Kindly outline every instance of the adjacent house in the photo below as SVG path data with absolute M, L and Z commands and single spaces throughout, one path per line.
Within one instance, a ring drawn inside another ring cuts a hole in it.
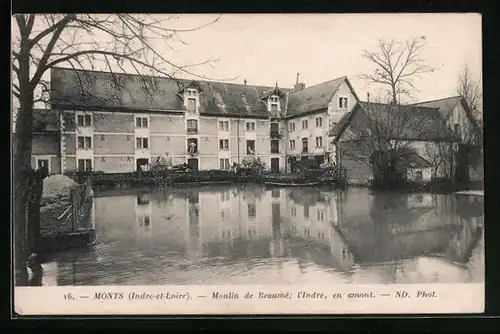
M 374 165 L 373 161 L 380 152 L 397 152 L 401 164 L 398 168 L 403 168 L 407 178 L 417 181 L 427 181 L 434 177 L 444 177 L 452 172 L 453 154 L 456 144 L 460 142 L 460 138 L 450 129 L 437 108 L 418 106 L 405 106 L 388 104 L 364 102 L 358 102 L 351 112 L 345 115 L 332 130 L 333 142 L 339 150 L 337 157 L 337 162 L 346 169 L 347 177 L 352 180 L 365 182 L 373 178 Z
M 460 139 L 460 145 L 458 145 L 456 159 L 461 163 L 457 163 L 456 178 L 464 180 L 483 180 L 484 174 L 483 155 L 482 151 L 483 141 L 482 129 L 475 118 L 471 109 L 464 98 L 460 96 L 456 96 L 430 101 L 422 102 L 415 104 L 417 106 L 437 108 L 448 126 Z
M 344 115 L 348 113 L 359 100 L 359 99 L 348 78 L 345 76 L 306 88 L 297 80 L 294 91 L 289 94 L 287 111 L 284 117 L 285 129 L 285 136 L 288 140 L 287 155 L 290 168 L 287 170 L 293 170 L 294 161 L 315 160 L 317 166 L 325 161 L 335 161 L 335 146 L 331 144 L 331 139 L 329 135 L 330 129 L 336 125 Z

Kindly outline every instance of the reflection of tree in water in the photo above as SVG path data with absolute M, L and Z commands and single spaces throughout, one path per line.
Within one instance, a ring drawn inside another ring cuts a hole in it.
M 456 205 L 458 222 L 461 228 L 458 232 L 451 236 L 448 247 L 444 255 L 453 262 L 465 264 L 469 261 L 474 251 L 478 245 L 483 233 L 484 207 L 484 201 L 482 198 L 475 196 L 456 196 Z
M 369 216 L 349 216 L 349 212 L 345 212 L 342 217 L 343 221 L 339 226 L 346 242 L 358 257 L 361 265 L 375 265 L 388 275 L 387 279 L 395 282 L 399 276 L 409 273 L 415 274 L 415 269 L 408 260 L 424 256 L 437 256 L 445 258 L 449 262 L 466 264 L 477 247 L 482 235 L 482 228 L 483 210 L 481 200 L 469 200 L 461 199 L 457 201 L 451 196 L 439 196 L 438 200 L 420 207 L 412 206 L 407 196 L 400 194 L 375 194 L 372 199 L 371 211 Z

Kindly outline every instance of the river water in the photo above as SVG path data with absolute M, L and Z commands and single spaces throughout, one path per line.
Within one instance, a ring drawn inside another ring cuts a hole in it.
M 137 190 L 96 192 L 93 212 L 97 239 L 95 247 L 58 253 L 51 261 L 44 264 L 42 285 L 118 285 L 207 284 L 305 284 L 360 283 L 367 284 L 484 282 L 483 197 L 454 195 L 375 193 L 363 188 L 352 188 L 346 191 L 298 188 L 267 188 L 259 186 L 211 186 L 173 189 L 162 191 Z

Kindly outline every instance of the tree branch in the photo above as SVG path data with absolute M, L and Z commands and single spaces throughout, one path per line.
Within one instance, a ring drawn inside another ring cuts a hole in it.
M 39 34 L 29 41 L 29 47 L 31 48 L 42 40 L 43 38 L 56 31 L 64 29 L 68 23 L 76 18 L 76 14 L 69 14 L 65 16 L 65 17 L 55 24 L 51 25 L 46 29 L 39 33 Z
M 63 31 L 68 23 L 75 18 L 76 14 L 69 14 L 64 17 L 60 22 L 55 25 L 56 27 L 54 31 L 51 39 L 48 44 L 42 57 L 41 57 L 39 65 L 30 83 L 33 88 L 37 85 L 46 69 L 46 64 L 49 58 L 56 43 L 60 37 Z

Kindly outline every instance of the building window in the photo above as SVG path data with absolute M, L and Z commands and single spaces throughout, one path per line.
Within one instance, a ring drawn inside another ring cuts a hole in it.
M 248 215 L 249 218 L 256 218 L 256 207 L 255 203 L 248 203 L 247 207 Z
M 294 205 L 291 209 L 291 215 L 292 217 L 296 217 L 296 208 Z
M 219 149 L 222 150 L 229 150 L 229 140 L 227 139 L 220 139 L 219 142 Z
M 279 97 L 277 96 L 271 96 L 269 99 L 270 109 L 271 111 L 275 111 L 279 110 Z
M 90 115 L 77 115 L 77 126 L 84 127 L 90 127 L 92 124 L 92 119 Z
M 348 109 L 348 98 L 344 97 L 339 97 L 339 109 Z
M 190 112 L 195 112 L 196 110 L 196 99 L 194 98 L 188 98 L 187 109 Z
M 229 131 L 229 121 L 219 121 L 219 131 Z
M 322 117 L 318 117 L 317 119 L 316 117 L 316 127 L 321 128 L 323 125 L 323 119 Z
M 270 98 L 270 102 L 273 103 L 278 103 L 279 101 L 279 97 L 277 96 L 271 96 Z
M 92 171 L 92 160 L 90 159 L 78 159 L 78 169 L 80 172 L 87 171 Z
M 279 124 L 277 123 L 271 123 L 270 126 L 270 137 L 273 138 L 280 138 L 280 133 Z
M 79 136 L 77 140 L 78 144 L 78 149 L 91 149 L 92 147 L 92 138 L 87 136 Z
M 416 171 L 415 174 L 415 178 L 417 181 L 421 181 L 423 179 L 423 175 L 422 171 L 418 170 L 420 171 Z
M 290 122 L 288 126 L 289 128 L 289 132 L 291 132 L 295 131 L 295 124 L 296 123 L 292 122 L 291 123 Z
M 271 148 L 270 146 L 271 153 L 277 154 L 278 152 L 279 154 L 279 140 L 271 140 L 270 142 Z
M 456 135 L 460 134 L 460 125 L 457 123 L 455 123 L 454 126 L 454 130 L 455 134 L 458 134 Z
M 228 158 L 223 158 L 225 159 L 220 159 L 220 169 L 223 170 L 229 170 L 230 168 L 230 163 Z
M 307 129 L 308 127 L 308 120 L 302 120 L 301 125 L 302 123 L 302 129 Z
M 136 139 L 136 148 L 139 149 L 148 149 L 148 138 L 143 137 L 139 137 L 137 138 Z
M 246 125 L 246 131 L 255 131 L 255 122 L 247 122 Z
M 302 138 L 302 151 L 303 153 L 307 153 L 308 151 L 308 138 Z
M 187 145 L 188 153 L 191 154 L 195 154 L 198 152 L 197 145 L 197 139 L 195 138 L 189 138 L 187 141 Z
M 147 128 L 148 126 L 148 118 L 146 117 L 136 117 L 136 127 L 141 128 Z
M 316 148 L 322 148 L 322 137 L 317 137 L 315 138 L 316 142 Z
M 290 150 L 295 150 L 295 140 L 290 140 L 289 142 L 289 146 Z
M 255 153 L 255 140 L 247 140 L 246 143 L 247 151 L 247 155 L 254 155 Z
M 190 134 L 197 134 L 198 132 L 198 127 L 197 129 L 198 121 L 196 120 L 187 120 L 187 133 Z
M 43 158 L 36 158 L 37 164 L 37 169 L 39 169 L 46 170 L 50 175 L 50 160 L 48 157 L 47 159 Z

